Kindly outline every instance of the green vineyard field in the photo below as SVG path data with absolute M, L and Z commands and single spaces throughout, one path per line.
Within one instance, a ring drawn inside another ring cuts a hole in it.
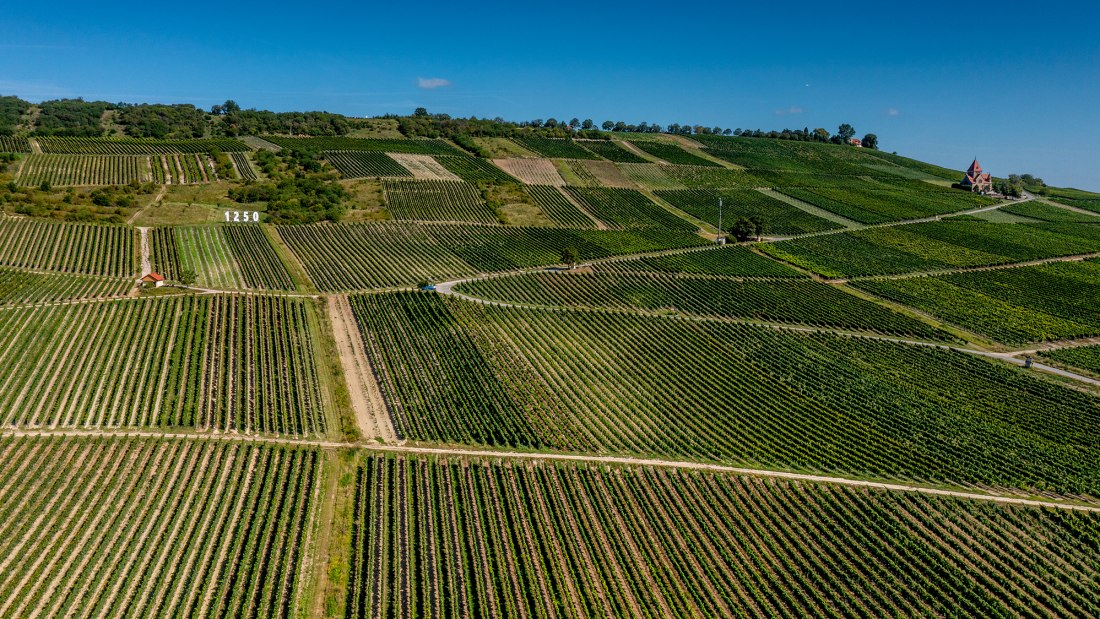
M 600 271 L 629 273 L 634 272 L 678 273 L 717 276 L 775 278 L 808 278 L 809 276 L 786 265 L 756 253 L 747 247 L 730 245 L 724 247 L 669 255 L 601 263 L 598 267 Z
M 228 289 L 242 289 L 294 290 L 295 284 L 259 224 L 214 224 L 205 226 L 179 227 L 160 227 L 151 229 L 150 260 L 155 270 L 170 280 L 178 280 L 181 273 L 186 270 L 194 273 L 198 284 L 210 287 Z
M 316 518 L 319 453 L 308 449 L 187 440 L 0 437 L 0 473 L 6 481 L 0 496 L 0 514 L 4 514 L 0 552 L 5 567 L 0 574 L 0 616 L 157 616 L 286 618 L 299 616 L 303 558 L 309 551 L 308 534 Z
M 40 220 L 0 217 L 0 266 L 111 277 L 128 277 L 135 274 L 134 253 L 134 231 L 130 227 L 48 222 Z
M 1088 615 L 1100 605 L 1100 592 L 1090 584 L 1100 575 L 1091 544 L 1100 536 L 1100 519 L 1096 515 L 1003 506 L 944 498 L 686 471 L 367 456 L 358 468 L 350 578 L 345 617 L 632 617 L 939 616 Z
M 384 153 L 378 152 L 348 150 L 350 151 L 325 151 L 325 157 L 339 172 L 343 178 L 351 179 L 373 177 L 413 177 L 410 172 Z
M 696 226 L 678 217 L 654 202 L 638 191 L 627 189 L 570 187 L 565 190 L 589 212 L 613 229 L 632 229 L 649 227 L 676 230 L 695 230 Z
M 263 140 L 287 149 L 301 148 L 319 151 L 369 151 L 437 155 L 460 155 L 463 153 L 446 141 L 435 139 L 369 139 L 338 137 L 324 137 L 306 138 L 271 136 L 260 136 Z
M 0 306 L 57 302 L 71 300 L 83 300 L 108 297 L 119 297 L 125 295 L 134 285 L 133 281 L 127 279 L 32 272 L 0 267 Z
M 553 186 L 529 185 L 524 188 L 535 203 L 549 218 L 562 227 L 573 228 L 595 228 L 596 224 L 590 217 L 583 212 L 564 194 Z
M 587 142 L 576 142 L 571 139 L 558 139 L 534 137 L 518 137 L 513 140 L 523 147 L 543 157 L 569 159 L 598 159 L 598 156 L 584 147 Z
M 253 295 L 186 296 L 0 310 L 0 384 L 0 419 L 6 425 L 81 427 L 193 427 L 197 429 L 295 435 L 318 435 L 326 429 L 311 322 L 312 304 L 306 300 Z
M 394 220 L 483 223 L 488 224 L 497 223 L 498 219 L 496 212 L 484 201 L 476 188 L 469 183 L 452 181 L 421 180 L 411 181 L 395 181 L 387 180 L 383 182 L 387 211 Z
M 229 138 L 223 138 L 188 140 L 161 140 L 126 138 L 45 137 L 36 139 L 45 154 L 131 155 L 181 154 L 185 153 L 196 154 L 219 150 L 225 152 L 246 152 L 251 149 L 243 142 Z
M 692 190 L 656 191 L 657 195 L 680 210 L 716 226 L 718 219 L 718 199 L 723 199 L 723 217 L 726 229 L 738 218 L 759 217 L 765 224 L 765 234 L 802 234 L 840 228 L 840 224 L 820 218 L 780 200 L 752 190 L 718 190 Z
M 586 140 L 578 143 L 584 148 L 604 158 L 617 163 L 647 163 L 647 160 L 637 155 L 623 147 L 615 141 L 609 140 Z
M 721 167 L 719 164 L 689 152 L 680 146 L 651 140 L 631 141 L 633 146 L 669 164 L 711 167 Z

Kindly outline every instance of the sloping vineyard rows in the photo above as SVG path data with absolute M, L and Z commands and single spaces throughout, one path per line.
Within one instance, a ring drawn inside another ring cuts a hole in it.
M 669 164 L 711 167 L 721 167 L 719 164 L 691 153 L 679 146 L 662 142 L 644 140 L 632 142 L 635 147 Z
M 493 163 L 509 174 L 520 180 L 523 184 L 534 185 L 563 186 L 567 184 L 552 161 L 548 159 L 493 159 Z
M 358 151 L 325 151 L 324 156 L 337 170 L 343 178 L 349 179 L 375 177 L 413 177 L 412 173 L 383 152 Z
M 905 183 L 897 184 L 905 179 L 880 175 L 850 175 L 769 170 L 758 170 L 752 170 L 752 175 L 757 178 L 761 185 L 782 191 L 785 188 L 809 189 L 828 188 L 863 191 L 873 189 L 907 188 L 926 193 L 960 193 L 956 190 L 948 189 L 927 183 L 909 184 Z
M 38 220 L 0 217 L 0 266 L 114 277 L 128 277 L 134 274 L 134 231 L 131 227 L 50 222 Z
M 993 204 L 995 200 L 964 192 L 949 193 L 930 191 L 900 191 L 885 189 L 875 189 L 857 190 L 853 188 L 816 187 L 811 189 L 779 188 L 782 192 L 792 197 L 852 220 L 867 224 L 872 224 L 942 215 Z
M 1067 365 L 1100 376 L 1100 346 L 1086 346 L 1088 347 L 1069 348 L 1044 351 L 1039 354 L 1049 360 L 1061 365 Z
M 0 472 L 6 480 L 0 498 L 3 568 L 0 572 L 0 617 L 56 616 L 91 617 L 97 616 L 282 617 L 299 617 L 303 558 L 308 551 L 307 536 L 316 518 L 315 492 L 321 469 L 318 451 L 223 442 L 29 437 L 0 439 Z
M 420 293 L 365 296 L 356 313 L 392 410 L 401 410 L 403 434 L 411 440 L 538 446 L 577 452 L 639 454 L 724 461 L 746 465 L 887 478 L 1042 489 L 1096 495 L 1100 493 L 1100 399 L 1035 377 L 1024 370 L 960 352 L 851 337 L 785 331 L 740 324 L 647 317 L 619 313 L 501 308 Z M 448 319 L 435 305 L 446 305 L 455 319 Z
M 276 227 L 277 232 L 298 258 L 316 287 L 325 292 L 349 291 L 412 285 L 427 279 L 436 280 L 495 271 L 560 263 L 562 248 L 575 247 L 582 260 L 625 254 L 701 245 L 705 241 L 692 233 L 656 230 L 629 232 L 468 225 L 380 223 Z
M 701 220 L 717 226 L 719 197 L 723 200 L 722 210 L 724 227 L 727 231 L 736 219 L 742 217 L 757 217 L 763 220 L 766 234 L 801 234 L 839 228 L 840 224 L 818 217 L 782 201 L 752 190 L 728 190 L 719 191 L 695 189 L 691 190 L 657 191 L 657 195 L 677 208 Z
M 1100 592 L 1092 584 L 1100 575 L 1090 547 L 1100 535 L 1100 519 L 1095 515 L 1012 507 L 911 494 L 662 469 L 580 467 L 376 456 L 365 458 L 358 470 L 348 594 L 345 617 L 622 617 L 969 616 L 1093 615 L 1100 607 Z
M 518 180 L 486 160 L 467 156 L 449 156 L 439 155 L 434 158 L 445 168 L 463 180 L 475 184 L 482 181 L 503 182 L 518 182 Z
M 1035 201 L 1030 201 L 1014 204 L 1010 204 L 999 209 L 1004 212 L 1042 221 L 1090 224 L 1100 224 L 1100 216 L 1081 213 Z
M 558 188 L 550 186 L 530 185 L 525 188 L 535 203 L 545 215 L 560 226 L 570 228 L 596 228 L 595 222 L 567 198 Z
M 213 150 L 220 150 L 224 152 L 246 152 L 251 149 L 243 142 L 229 138 L 222 138 L 187 140 L 161 140 L 126 138 L 45 137 L 36 139 L 46 154 L 122 155 L 154 155 L 158 154 L 207 153 Z
M 831 285 L 806 280 L 770 281 L 731 280 L 654 274 L 552 273 L 543 272 L 466 282 L 456 287 L 456 291 L 475 298 L 526 305 L 579 308 L 633 309 L 652 311 L 675 311 L 691 315 L 766 321 L 875 332 L 921 339 L 945 341 L 953 339 L 950 335 L 905 315 L 847 293 Z
M 411 173 L 413 178 L 420 180 L 462 181 L 463 179 L 454 174 L 436 160 L 436 158 L 430 155 L 402 153 L 393 153 L 388 156 Z
M 919 309 L 946 321 L 1010 344 L 1100 335 L 1100 314 L 1096 310 L 1095 301 L 1100 298 L 1100 262 L 1068 262 L 1029 267 L 962 273 L 939 277 L 921 277 L 893 280 L 860 280 L 855 285 L 875 294 Z
M 369 151 L 437 155 L 464 155 L 461 151 L 444 140 L 434 139 L 376 139 L 333 137 L 321 137 L 305 138 L 270 136 L 261 136 L 263 140 L 287 149 L 301 148 L 324 151 Z
M 598 159 L 597 155 L 585 148 L 581 142 L 576 142 L 568 138 L 559 139 L 534 137 L 518 137 L 512 139 L 521 146 L 546 158 L 581 159 Z
M 802 142 L 748 138 L 695 135 L 693 139 L 704 144 L 711 155 L 752 170 L 780 170 L 800 172 L 855 175 L 866 174 L 868 170 L 863 163 L 882 163 L 868 152 L 843 146 Z M 952 181 L 961 178 L 961 172 L 952 176 Z
M 263 230 L 257 224 L 215 224 L 204 226 L 180 227 L 160 227 L 152 229 L 150 259 L 154 270 L 171 280 L 178 280 L 183 270 L 191 270 L 200 284 L 228 289 L 241 289 L 294 290 L 295 284 Z
M 643 164 L 631 164 L 627 163 L 618 166 L 630 180 L 642 186 L 652 189 L 687 189 L 685 185 L 669 174 L 669 170 L 673 167 L 647 163 Z
M 419 180 L 415 181 L 395 181 L 385 180 L 383 184 L 387 211 L 394 220 L 462 222 L 491 224 L 498 221 L 496 212 L 482 199 L 481 195 L 474 186 L 464 182 Z
M 567 184 L 583 187 L 598 187 L 602 186 L 600 181 L 587 166 L 592 160 L 572 160 L 568 159 L 554 162 L 564 170 L 563 178 L 567 178 Z
M 350 301 L 374 367 L 379 368 L 378 378 L 398 435 L 403 438 L 427 438 L 452 442 L 537 447 L 539 442 L 527 443 L 534 431 L 521 416 L 515 414 L 515 406 L 471 339 L 465 335 L 448 309 L 430 293 L 406 292 L 392 295 L 371 294 L 351 297 Z
M 738 277 L 787 278 L 808 278 L 809 276 L 779 262 L 756 253 L 744 246 L 729 245 L 719 248 L 660 256 L 610 262 L 598 264 L 598 270 L 608 272 L 649 272 Z
M 124 296 L 133 286 L 133 281 L 125 279 L 88 276 L 35 273 L 0 267 L 0 305 L 15 305 L 52 302 L 79 299 L 86 299 Z
M 1100 227 L 1071 224 L 998 224 L 976 220 L 950 219 L 943 221 L 877 228 L 798 239 L 759 246 L 762 250 L 778 258 L 830 277 L 851 277 L 895 274 L 965 267 L 1008 264 L 1045 258 L 1100 252 Z
M 608 160 L 619 163 L 647 163 L 647 160 L 624 148 L 614 141 L 610 140 L 584 140 L 576 143 L 586 149 Z
M 241 179 L 245 181 L 255 181 L 258 177 L 256 171 L 248 155 L 244 153 L 240 153 L 234 152 L 229 155 Z
M 317 435 L 326 430 L 316 366 L 314 336 L 310 331 L 310 302 L 299 299 L 254 295 L 202 295 L 0 310 L 0 384 L 0 419 L 6 425 L 81 427 L 193 427 L 204 430 L 238 431 L 293 435 Z
M 0 152 L 19 153 L 31 153 L 30 142 L 25 138 L 5 136 L 0 136 Z
M 685 186 L 698 189 L 709 188 L 752 188 L 765 185 L 760 179 L 753 175 L 743 171 L 716 167 L 711 167 L 676 165 L 660 165 L 660 169 Z
M 16 179 L 17 184 L 24 186 L 36 186 L 46 183 L 55 186 L 100 185 L 123 185 L 132 181 L 147 182 L 153 180 L 150 158 L 146 156 L 74 155 L 39 155 L 33 154 L 26 157 Z
M 565 190 L 588 211 L 612 228 L 625 229 L 651 227 L 675 230 L 696 230 L 695 225 L 675 215 L 652 201 L 643 194 L 635 190 L 610 188 L 584 188 L 570 187 Z

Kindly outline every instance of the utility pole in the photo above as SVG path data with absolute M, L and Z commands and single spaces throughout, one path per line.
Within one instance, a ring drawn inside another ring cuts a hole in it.
M 719 197 L 718 202 L 718 224 L 717 228 L 718 232 L 716 239 L 716 243 L 720 245 L 723 244 L 722 234 L 721 229 L 722 231 L 723 198 Z

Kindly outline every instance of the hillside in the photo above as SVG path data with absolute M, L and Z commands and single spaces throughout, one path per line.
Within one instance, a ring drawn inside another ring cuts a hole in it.
M 503 617 L 678 616 L 1092 616 L 1100 609 L 1100 318 L 1100 194 L 1036 185 L 1020 200 L 953 189 L 962 173 L 869 148 L 786 135 L 574 130 L 426 115 L 373 119 L 168 106 L 29 104 L 5 97 L 0 106 L 0 217 L 0 470 L 10 483 L 0 490 L 0 616 Z M 136 283 L 152 270 L 168 285 Z

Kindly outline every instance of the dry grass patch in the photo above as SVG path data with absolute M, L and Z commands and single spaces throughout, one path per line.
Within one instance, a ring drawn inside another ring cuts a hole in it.
M 463 180 L 444 167 L 430 155 L 414 154 L 390 153 L 389 156 L 402 166 L 410 171 L 417 180 L 436 180 L 459 181 Z
M 548 159 L 492 159 L 494 164 L 526 184 L 533 185 L 565 186 L 566 182 L 559 173 L 553 161 Z

